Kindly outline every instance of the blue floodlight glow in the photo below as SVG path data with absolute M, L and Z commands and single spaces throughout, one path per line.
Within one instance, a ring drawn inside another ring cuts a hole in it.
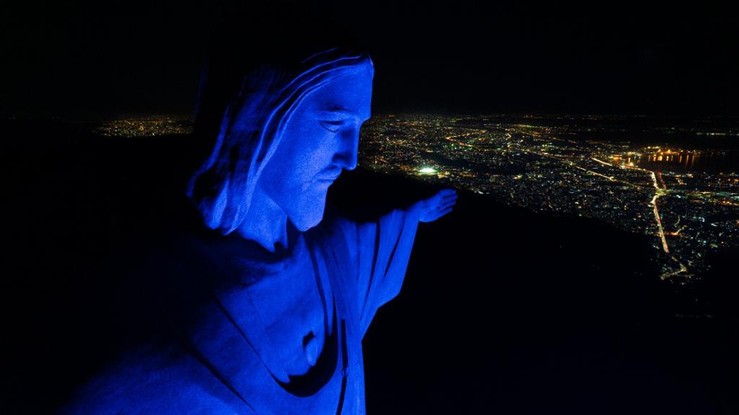
M 397 209 L 371 222 L 356 223 L 324 214 L 328 188 L 344 170 L 356 168 L 360 127 L 370 117 L 373 65 L 367 54 L 353 54 L 331 49 L 302 60 L 298 70 L 260 67 L 247 74 L 228 102 L 210 155 L 193 175 L 186 195 L 202 221 L 202 231 L 177 233 L 170 242 L 155 249 L 148 264 L 133 281 L 147 281 L 145 286 L 130 291 L 143 293 L 128 305 L 158 312 L 141 312 L 158 330 L 156 340 L 130 349 L 79 389 L 63 413 L 86 414 L 117 413 L 136 414 L 234 413 L 243 414 L 360 414 L 365 412 L 362 340 L 378 308 L 396 296 L 401 288 L 419 222 L 431 222 L 450 212 L 456 200 L 456 192 L 447 188 L 404 209 Z

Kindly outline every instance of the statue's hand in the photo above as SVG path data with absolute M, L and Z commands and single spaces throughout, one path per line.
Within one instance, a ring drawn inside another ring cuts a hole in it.
M 414 207 L 419 209 L 419 220 L 422 222 L 432 222 L 452 211 L 457 199 L 457 192 L 453 189 L 442 189 L 432 196 L 415 203 Z

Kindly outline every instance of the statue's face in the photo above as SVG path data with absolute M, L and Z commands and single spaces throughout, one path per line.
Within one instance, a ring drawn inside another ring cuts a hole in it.
M 291 116 L 286 122 L 281 143 L 261 174 L 259 186 L 286 214 L 297 229 L 304 231 L 318 224 L 323 217 L 328 188 L 344 169 L 349 170 L 356 168 L 360 127 L 370 117 L 373 70 L 371 64 L 367 63 L 346 69 L 342 74 L 310 92 L 296 105 Z

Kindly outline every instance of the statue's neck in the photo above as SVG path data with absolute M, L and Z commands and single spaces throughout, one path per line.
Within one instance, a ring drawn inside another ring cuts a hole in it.
M 288 219 L 286 213 L 270 198 L 259 189 L 256 188 L 249 209 L 244 220 L 236 232 L 246 239 L 254 241 L 267 250 L 274 253 L 279 249 L 288 247 Z

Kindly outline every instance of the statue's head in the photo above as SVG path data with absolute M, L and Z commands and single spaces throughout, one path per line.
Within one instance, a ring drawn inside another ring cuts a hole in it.
M 342 56 L 348 61 L 333 69 L 312 77 L 310 84 L 284 115 L 277 130 L 273 153 L 265 165 L 257 184 L 266 195 L 284 210 L 290 220 L 298 230 L 304 231 L 318 224 L 323 216 L 328 188 L 338 177 L 342 171 L 356 168 L 360 127 L 370 116 L 373 69 L 371 61 L 365 56 Z
M 250 209 L 259 208 L 256 204 L 264 203 L 263 195 L 279 207 L 298 230 L 304 231 L 318 224 L 323 216 L 328 188 L 343 170 L 356 167 L 359 133 L 362 123 L 370 117 L 373 65 L 367 53 L 353 50 L 339 44 L 341 37 L 337 33 L 336 46 L 328 38 L 318 41 L 293 38 L 259 45 L 259 39 L 250 39 L 257 45 L 241 48 L 223 47 L 211 56 L 206 75 L 203 79 L 196 121 L 196 134 L 211 142 L 210 155 L 191 179 L 187 194 L 201 213 L 208 227 L 227 234 L 240 227 Z

